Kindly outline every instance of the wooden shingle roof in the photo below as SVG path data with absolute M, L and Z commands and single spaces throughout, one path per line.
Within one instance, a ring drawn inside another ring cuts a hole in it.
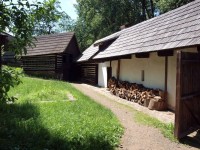
M 77 60 L 77 62 L 81 62 L 88 61 L 91 57 L 92 59 L 92 55 L 93 56 L 97 53 L 99 49 L 97 45 L 95 48 L 93 44 L 83 52 L 81 57 Z
M 97 54 L 94 59 L 111 57 L 144 52 L 156 51 L 191 46 L 200 44 L 200 0 L 195 1 L 190 3 L 179 8 L 162 15 L 146 21 L 126 29 L 121 31 L 123 31 L 119 38 L 105 50 Z
M 200 0 L 195 0 L 195 1 L 164 14 L 133 26 L 123 30 L 119 32 L 118 37 L 108 48 L 103 51 L 99 51 L 99 52 L 93 59 L 107 58 L 112 57 L 138 53 L 145 52 L 157 51 L 170 49 L 174 49 L 184 47 L 199 45 L 200 43 Z M 95 43 L 107 41 L 109 38 L 109 36 L 95 42 Z
M 76 61 L 78 62 L 82 62 L 87 61 L 97 54 L 99 50 L 99 46 L 94 46 L 97 45 L 98 45 L 102 42 L 109 41 L 107 40 L 117 39 L 120 35 L 122 32 L 120 31 L 115 33 L 114 33 L 106 37 L 99 40 L 98 40 L 83 52 L 81 57 Z
M 27 52 L 26 56 L 47 55 L 45 54 L 48 54 L 63 53 L 66 49 L 74 35 L 74 32 L 69 32 L 65 33 L 62 33 L 46 35 L 36 37 L 37 40 L 34 40 L 35 46 L 37 47 L 31 47 L 27 48 Z

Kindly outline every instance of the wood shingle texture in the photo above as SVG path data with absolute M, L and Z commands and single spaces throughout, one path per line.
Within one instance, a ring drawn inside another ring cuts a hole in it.
M 118 32 L 97 41 L 92 45 L 99 47 L 97 45 L 112 39 L 115 37 L 116 39 L 111 45 L 104 50 L 99 52 L 98 54 L 93 57 L 93 59 L 101 59 L 131 54 L 146 52 L 165 50 L 171 49 L 175 49 L 184 47 L 195 46 L 200 44 L 200 0 L 195 0 L 195 1 L 164 14 L 133 26 L 125 29 L 120 32 Z
M 98 46 L 94 47 L 96 46 L 92 45 L 84 51 L 81 56 L 77 61 L 78 62 L 82 62 L 89 61 L 90 57 L 91 59 L 92 57 L 93 56 L 97 53 L 99 49 Z
M 74 32 L 66 32 L 68 33 L 63 33 L 55 34 L 45 35 L 36 37 L 36 40 L 33 41 L 35 45 L 35 47 L 28 47 L 27 50 L 27 54 L 24 56 L 30 56 L 45 55 L 50 54 L 63 53 L 66 49 L 72 39 L 74 35 Z

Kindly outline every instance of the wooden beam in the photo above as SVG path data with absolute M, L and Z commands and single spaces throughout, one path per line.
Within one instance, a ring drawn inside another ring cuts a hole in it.
M 177 71 L 176 76 L 176 101 L 175 116 L 175 128 L 174 133 L 176 138 L 179 138 L 180 133 L 179 129 L 180 131 L 180 125 L 181 125 L 180 123 L 182 118 L 179 116 L 181 116 L 180 112 L 182 112 L 182 108 L 181 104 L 182 105 L 181 101 L 182 89 L 182 81 L 181 76 L 182 78 L 181 74 L 182 72 L 181 65 L 182 67 L 181 51 L 178 51 L 177 54 L 177 69 L 176 73 Z
M 160 51 L 159 52 L 158 50 L 157 55 L 161 57 L 169 56 L 173 56 L 174 55 L 174 51 L 172 50 L 162 50 Z
M 165 84 L 164 95 L 164 99 L 167 103 L 167 96 L 168 82 L 168 56 L 165 56 Z
M 131 53 L 130 55 L 117 56 L 113 57 L 106 58 L 92 59 L 86 62 L 100 63 L 101 62 L 112 61 L 122 59 L 131 59 L 132 57 Z
M 197 49 L 200 54 L 200 46 L 197 46 Z
M 55 55 L 55 70 L 57 70 L 57 55 Z
M 120 78 L 120 68 L 121 60 L 119 58 L 118 62 L 117 71 L 117 80 L 121 79 Z
M 95 80 L 95 84 L 98 85 L 98 65 L 96 65 L 95 70 L 96 75 L 95 78 L 96 76 Z
M 149 58 L 150 57 L 150 53 L 149 52 L 146 52 L 142 53 L 137 53 L 135 54 L 136 58 Z

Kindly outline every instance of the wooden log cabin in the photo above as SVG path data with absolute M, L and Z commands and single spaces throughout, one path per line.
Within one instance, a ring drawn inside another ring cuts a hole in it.
M 35 47 L 28 47 L 27 50 L 27 54 L 22 56 L 22 65 L 25 72 L 29 74 L 36 75 L 40 75 L 50 77 L 58 78 L 67 81 L 71 81 L 75 80 L 74 69 L 73 70 L 74 64 L 74 62 L 81 53 L 80 53 L 76 38 L 74 33 L 72 32 L 66 32 L 68 33 L 64 33 L 54 34 L 48 35 L 38 36 L 34 42 L 35 43 Z

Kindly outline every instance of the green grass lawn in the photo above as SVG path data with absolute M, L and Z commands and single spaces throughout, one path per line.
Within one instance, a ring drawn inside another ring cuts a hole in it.
M 119 143 L 119 139 L 123 133 L 123 129 L 116 117 L 112 113 L 111 111 L 96 103 L 86 96 L 74 88 L 68 83 L 59 81 L 45 80 L 27 77 L 22 78 L 23 83 L 11 90 L 9 94 L 19 98 L 14 104 L 4 105 L 0 105 L 0 149 L 33 149 L 37 150 L 44 149 L 42 150 L 61 149 L 78 149 L 82 150 L 87 149 L 87 150 L 94 149 L 107 149 L 105 150 L 114 149 Z M 72 94 L 76 100 L 74 101 L 70 101 L 67 96 L 68 92 Z

